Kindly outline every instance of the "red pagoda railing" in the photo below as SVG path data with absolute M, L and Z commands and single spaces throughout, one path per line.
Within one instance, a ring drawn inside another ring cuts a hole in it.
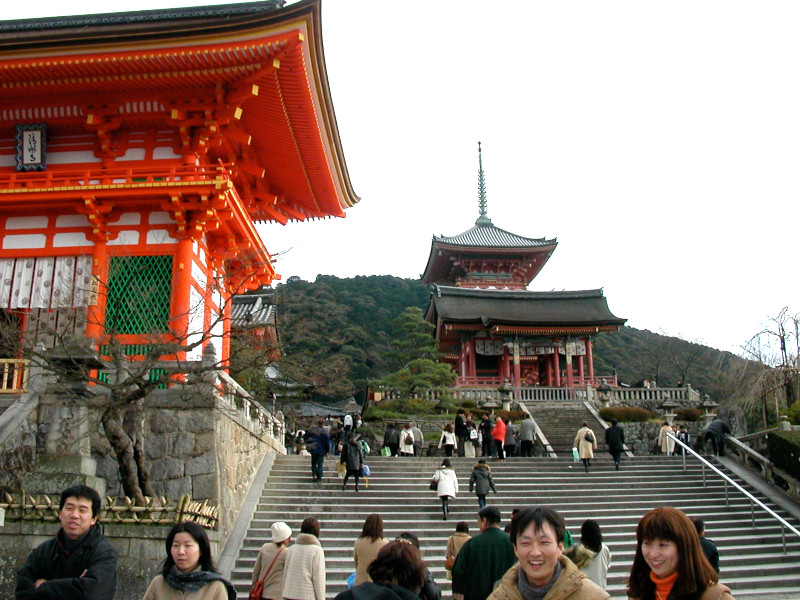
M 207 165 L 195 166 L 180 165 L 169 167 L 153 167 L 149 166 L 121 168 L 58 169 L 53 168 L 46 171 L 26 172 L 0 172 L 0 193 L 13 193 L 37 191 L 50 191 L 54 188 L 99 187 L 156 187 L 161 186 L 212 183 L 218 180 L 226 179 L 224 167 Z

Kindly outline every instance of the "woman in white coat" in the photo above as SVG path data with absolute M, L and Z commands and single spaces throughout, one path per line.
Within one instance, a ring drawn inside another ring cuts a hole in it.
M 456 497 L 458 490 L 458 479 L 452 467 L 449 458 L 445 458 L 440 466 L 435 472 L 431 480 L 432 483 L 436 483 L 437 496 L 441 499 L 442 506 L 443 520 L 446 520 L 449 512 L 449 500 Z
M 287 549 L 285 558 L 282 598 L 293 600 L 326 600 L 326 577 L 324 552 L 319 541 L 320 525 L 319 521 L 313 517 L 306 517 L 302 523 L 300 533 L 297 537 L 294 544 Z
M 584 465 L 585 472 L 589 472 L 590 460 L 594 457 L 592 452 L 598 448 L 596 435 L 588 426 L 587 422 L 583 422 L 582 428 L 578 430 L 573 445 L 579 452 L 579 456 Z

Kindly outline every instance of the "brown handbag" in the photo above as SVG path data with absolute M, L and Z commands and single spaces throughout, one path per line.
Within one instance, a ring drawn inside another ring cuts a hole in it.
M 448 570 L 452 570 L 456 560 L 456 556 L 452 555 L 450 555 L 446 557 L 445 562 L 445 568 Z
M 262 578 L 252 586 L 248 596 L 249 600 L 261 600 L 263 591 L 264 582 L 271 570 L 277 558 L 285 547 L 283 545 L 278 551 L 269 566 L 263 578 Z

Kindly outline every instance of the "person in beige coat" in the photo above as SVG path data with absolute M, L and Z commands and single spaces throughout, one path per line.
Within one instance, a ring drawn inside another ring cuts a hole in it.
M 588 426 L 588 422 L 583 422 L 581 429 L 578 430 L 573 445 L 579 452 L 579 456 L 584 465 L 585 472 L 589 472 L 590 460 L 594 457 L 592 452 L 598 448 L 597 438 L 593 431 Z
M 257 556 L 252 575 L 251 585 L 255 585 L 259 581 L 264 580 L 261 598 L 269 600 L 280 600 L 282 596 L 283 577 L 286 555 L 286 549 L 291 541 L 291 529 L 286 523 L 276 522 L 271 525 L 272 542 L 263 545 Z
M 168 534 L 165 545 L 167 554 L 161 573 L 152 580 L 145 593 L 144 600 L 237 600 L 237 594 L 231 583 L 217 572 L 212 559 L 210 543 L 204 528 L 197 523 L 185 521 L 175 525 Z
M 373 513 L 365 520 L 360 537 L 355 541 L 353 550 L 356 573 L 354 585 L 372 581 L 367 570 L 369 566 L 375 559 L 381 548 L 389 542 L 383 538 L 383 521 L 381 515 L 377 513 Z
M 539 506 L 522 509 L 511 522 L 510 536 L 518 562 L 508 569 L 493 592 L 489 595 L 488 600 L 521 600 L 534 597 L 546 600 L 608 600 L 610 595 L 589 579 L 563 554 L 564 548 L 563 544 L 565 525 L 563 517 L 553 509 Z
M 456 525 L 456 530 L 454 534 L 450 536 L 447 543 L 445 556 L 447 561 L 451 556 L 454 561 L 463 545 L 471 538 L 469 531 L 469 527 L 467 521 L 459 521 Z M 463 594 L 454 589 L 453 594 L 454 600 L 458 600 L 457 595 L 463 598 Z M 452 574 L 450 569 L 446 569 L 446 580 L 452 580 Z
M 282 597 L 289 600 L 325 600 L 326 586 L 325 555 L 319 541 L 320 523 L 315 517 L 308 517 L 301 523 L 301 532 L 297 537 L 294 544 L 288 548 L 284 568 L 284 575 Z

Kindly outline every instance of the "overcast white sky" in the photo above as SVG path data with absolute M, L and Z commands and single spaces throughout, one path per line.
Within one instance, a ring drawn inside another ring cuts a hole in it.
M 529 289 L 548 290 L 604 288 L 611 310 L 632 325 L 735 351 L 786 305 L 800 312 L 798 261 L 800 122 L 800 4 L 795 1 L 510 1 L 442 0 L 407 2 L 368 0 L 323 0 L 323 35 L 330 86 L 351 180 L 361 200 L 344 218 L 260 228 L 271 253 L 285 252 L 275 266 L 285 278 L 295 274 L 312 281 L 318 273 L 340 276 L 387 274 L 417 279 L 424 269 L 433 234 L 455 235 L 471 227 L 478 215 L 477 142 L 482 140 L 489 215 L 496 226 L 529 237 L 557 237 L 560 246 Z M 186 0 L 80 1 L 14 3 L 3 8 L 4 19 L 224 3 Z

